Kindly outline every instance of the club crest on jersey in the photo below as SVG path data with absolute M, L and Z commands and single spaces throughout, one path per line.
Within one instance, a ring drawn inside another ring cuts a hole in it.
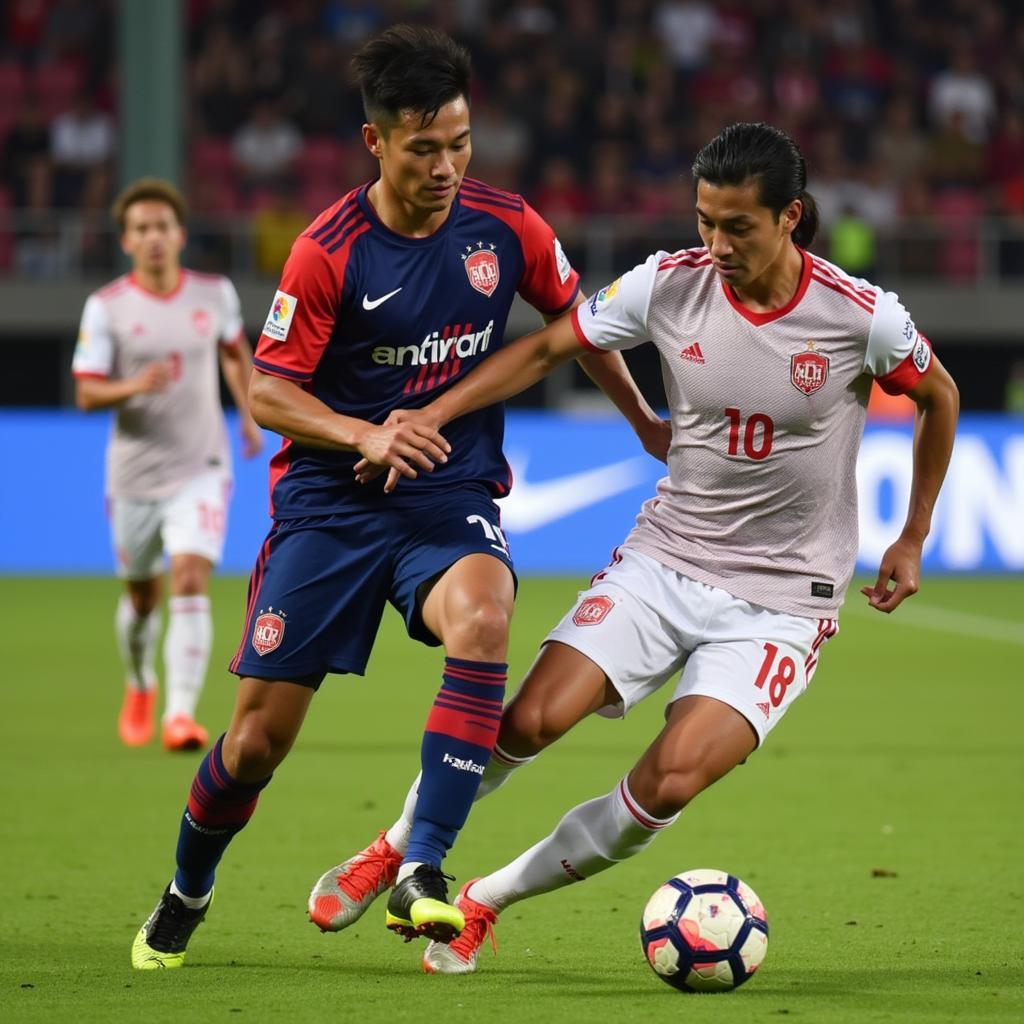
M 262 612 L 255 620 L 251 644 L 261 658 L 265 655 L 280 647 L 285 629 L 284 613 L 279 614 L 270 609 L 266 612 Z
M 210 313 L 204 309 L 195 309 L 192 314 L 192 320 L 196 332 L 204 336 L 210 333 L 212 319 Z
M 494 293 L 500 278 L 500 268 L 495 245 L 491 243 L 478 242 L 476 246 L 466 246 L 466 252 L 462 257 L 469 282 L 474 289 L 489 297 Z
M 818 391 L 827 380 L 829 368 L 829 358 L 817 352 L 813 341 L 807 341 L 807 350 L 791 357 L 791 382 L 799 391 L 808 396 Z
M 607 596 L 599 595 L 587 599 L 580 604 L 573 616 L 573 622 L 580 627 L 598 624 L 603 621 L 614 606 L 614 601 Z

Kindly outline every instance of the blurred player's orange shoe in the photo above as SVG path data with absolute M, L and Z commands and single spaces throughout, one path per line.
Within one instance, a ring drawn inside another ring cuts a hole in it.
M 385 838 L 385 832 L 381 831 L 372 844 L 352 857 L 328 871 L 318 880 L 309 897 L 308 908 L 310 920 L 324 931 L 339 931 L 354 923 L 381 893 L 393 885 L 403 857 Z
M 465 925 L 460 935 L 450 943 L 431 941 L 425 949 L 422 963 L 426 973 L 447 973 L 452 974 L 471 973 L 476 970 L 478 951 L 488 937 L 496 954 L 498 948 L 492 927 L 497 923 L 497 912 L 467 897 L 468 888 L 479 879 L 472 879 L 462 887 L 454 904 L 462 913 L 465 919 Z
M 119 735 L 123 743 L 130 746 L 141 746 L 149 743 L 154 734 L 154 709 L 156 693 L 155 687 L 145 690 L 138 689 L 130 685 L 126 687 L 124 699 L 118 720 Z
M 208 743 L 208 731 L 188 716 L 184 714 L 178 714 L 165 721 L 162 727 L 162 744 L 167 751 L 188 751 L 202 749 Z

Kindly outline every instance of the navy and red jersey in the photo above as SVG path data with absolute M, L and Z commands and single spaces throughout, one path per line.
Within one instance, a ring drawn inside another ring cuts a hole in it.
M 367 198 L 368 184 L 354 190 L 316 218 L 294 244 L 255 353 L 254 364 L 262 372 L 296 382 L 338 413 L 382 424 L 392 409 L 423 407 L 502 345 L 508 315 L 516 292 L 543 314 L 554 317 L 572 306 L 580 284 L 551 228 L 522 198 L 468 178 L 464 180 L 443 225 L 428 238 L 410 238 L 391 231 L 379 219 Z M 278 519 L 327 514 L 380 499 L 384 477 L 366 486 L 355 482 L 352 470 L 359 453 L 312 448 L 287 440 L 271 462 L 271 514 Z M 512 482 L 503 453 L 504 407 L 500 404 L 469 414 L 444 426 L 443 433 L 452 446 L 448 462 L 412 480 L 403 478 L 391 500 L 467 483 L 484 484 L 493 496 L 506 494 Z

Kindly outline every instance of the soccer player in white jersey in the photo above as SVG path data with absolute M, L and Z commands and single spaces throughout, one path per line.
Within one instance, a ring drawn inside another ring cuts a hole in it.
M 228 278 L 187 271 L 179 262 L 185 243 L 185 201 L 173 184 L 149 177 L 126 187 L 111 208 L 133 270 L 87 297 L 73 363 L 77 406 L 85 411 L 115 409 L 115 418 L 107 452 L 106 490 L 118 572 L 126 585 L 114 618 L 127 686 L 118 723 L 121 740 L 130 747 L 144 745 L 153 738 L 156 694 L 155 649 L 160 629 L 159 607 L 165 552 L 170 562 L 169 624 L 164 645 L 166 699 L 161 731 L 163 746 L 171 751 L 205 747 L 208 732 L 195 721 L 195 709 L 205 677 L 213 635 L 207 581 L 222 552 L 231 482 L 229 447 L 219 395 L 218 361 L 239 412 L 244 454 L 253 456 L 262 448 L 262 434 L 249 413 L 247 395 L 252 353 L 243 332 L 238 296 Z
M 872 380 L 891 393 L 907 393 L 917 405 L 912 487 L 905 526 L 883 557 L 874 585 L 861 589 L 871 607 L 889 613 L 918 588 L 922 546 L 951 452 L 958 410 L 958 390 L 897 297 L 807 252 L 818 220 L 799 149 L 783 132 L 761 123 L 728 127 L 699 153 L 693 168 L 701 248 L 654 255 L 551 325 L 506 347 L 424 410 L 395 412 L 393 418 L 437 427 L 469 411 L 518 393 L 583 348 L 611 352 L 651 341 L 659 350 L 673 426 L 667 473 L 622 546 L 547 638 L 538 659 L 503 715 L 498 741 L 477 796 L 490 791 L 591 712 L 616 717 L 672 680 L 664 727 L 630 772 L 609 793 L 569 810 L 552 833 L 500 870 L 465 884 L 457 900 L 467 926 L 451 945 L 429 944 L 423 956 L 426 971 L 465 973 L 475 970 L 478 950 L 505 906 L 587 878 L 642 850 L 696 795 L 750 756 L 812 679 L 824 643 L 838 631 L 837 614 L 853 571 L 857 546 L 856 460 Z M 352 894 L 343 919 L 313 922 L 334 931 L 357 918 L 381 868 L 356 857 L 333 869 Z M 417 793 L 414 783 L 401 818 L 381 838 L 400 853 Z

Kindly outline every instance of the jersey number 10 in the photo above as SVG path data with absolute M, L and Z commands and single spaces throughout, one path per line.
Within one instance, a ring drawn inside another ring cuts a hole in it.
M 763 413 L 755 413 L 748 417 L 742 431 L 743 454 L 754 460 L 762 460 L 771 452 L 774 429 L 773 419 Z M 728 455 L 739 455 L 740 435 L 743 418 L 739 409 L 727 407 L 724 411 L 730 422 L 728 445 Z

